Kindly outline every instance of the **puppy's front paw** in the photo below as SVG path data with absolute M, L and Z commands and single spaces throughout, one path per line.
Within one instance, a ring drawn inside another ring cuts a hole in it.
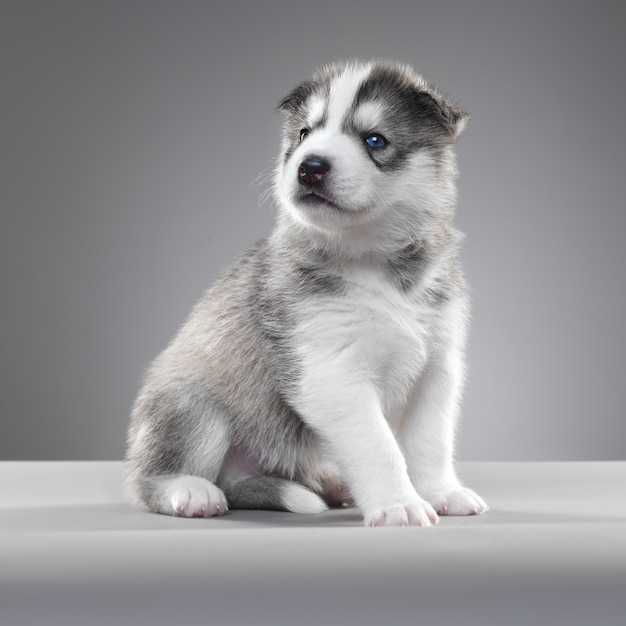
M 382 508 L 364 516 L 364 521 L 365 525 L 374 526 L 430 526 L 438 523 L 438 516 L 436 512 L 430 504 L 424 500 L 419 498 L 407 503 L 394 505 Z
M 444 492 L 437 492 L 432 496 L 427 498 L 439 515 L 463 516 L 480 514 L 484 512 L 488 511 L 489 507 L 481 497 L 472 490 L 465 487 L 459 486 Z
M 226 498 L 222 490 L 208 480 L 193 476 L 182 476 L 169 484 L 170 500 L 174 515 L 186 517 L 210 517 L 225 514 L 228 510 Z

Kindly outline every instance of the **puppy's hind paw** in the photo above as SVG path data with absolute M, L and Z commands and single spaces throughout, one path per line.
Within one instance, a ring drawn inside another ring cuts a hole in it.
M 182 476 L 172 481 L 168 486 L 169 498 L 173 515 L 185 517 L 211 517 L 225 514 L 228 510 L 227 501 L 221 489 L 209 481 L 200 477 L 190 476 Z

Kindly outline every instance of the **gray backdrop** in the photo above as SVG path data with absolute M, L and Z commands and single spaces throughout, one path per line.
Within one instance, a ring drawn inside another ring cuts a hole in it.
M 468 233 L 463 253 L 475 297 L 469 377 L 458 449 L 463 460 L 614 459 L 626 457 L 625 308 L 626 229 L 624 147 L 626 138 L 624 9 L 619 1 L 433 2 L 420 4 L 412 0 L 168 2 L 3 0 L 0 5 L 0 276 L 2 295 L 0 334 L 1 400 L 0 459 L 117 459 L 123 457 L 127 416 L 143 367 L 165 345 L 201 293 L 239 251 L 271 228 L 271 202 L 258 202 L 267 184 L 254 182 L 270 169 L 278 148 L 280 116 L 273 111 L 277 100 L 292 86 L 321 64 L 350 56 L 394 58 L 412 64 L 469 110 L 473 117 L 458 147 L 461 176 L 458 224 Z

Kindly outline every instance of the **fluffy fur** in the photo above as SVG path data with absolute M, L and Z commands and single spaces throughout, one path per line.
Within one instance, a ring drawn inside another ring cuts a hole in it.
M 460 236 L 453 226 L 456 169 L 453 146 L 468 117 L 406 66 L 380 62 L 329 65 L 294 89 L 278 106 L 285 114 L 282 147 L 274 183 L 279 212 L 273 232 L 245 253 L 205 295 L 171 343 L 151 365 L 134 406 L 129 434 L 127 488 L 133 500 L 158 513 L 206 517 L 225 513 L 229 507 L 280 509 L 313 514 L 343 502 L 358 505 L 368 525 L 432 525 L 441 514 L 473 515 L 487 509 L 483 499 L 459 483 L 453 464 L 454 433 L 464 379 L 464 349 L 468 324 L 468 295 L 458 256 Z

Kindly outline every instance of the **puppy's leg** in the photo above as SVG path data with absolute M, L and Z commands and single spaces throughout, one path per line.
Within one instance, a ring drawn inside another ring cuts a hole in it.
M 419 525 L 428 526 L 437 522 L 437 516 L 432 506 L 418 495 L 412 485 L 408 475 L 405 460 L 384 416 L 374 385 L 365 381 L 359 375 L 358 380 L 350 382 L 351 374 L 347 368 L 340 372 L 324 363 L 312 369 L 303 378 L 297 408 L 301 416 L 322 438 L 338 465 L 356 503 L 363 513 L 365 525 Z
M 203 388 L 189 383 L 184 388 L 147 390 L 140 395 L 134 409 L 132 426 L 129 434 L 128 471 L 126 490 L 131 500 L 144 505 L 153 512 L 188 517 L 207 517 L 224 514 L 228 509 L 226 497 L 221 489 L 215 484 L 229 446 L 229 436 L 224 417 Z
M 469 515 L 481 513 L 489 509 L 483 499 L 471 490 L 461 485 L 454 468 L 454 436 L 463 382 L 463 363 L 460 355 L 451 351 L 445 355 L 431 359 L 411 398 L 402 422 L 398 437 L 405 454 L 410 478 L 417 491 L 442 515 Z

